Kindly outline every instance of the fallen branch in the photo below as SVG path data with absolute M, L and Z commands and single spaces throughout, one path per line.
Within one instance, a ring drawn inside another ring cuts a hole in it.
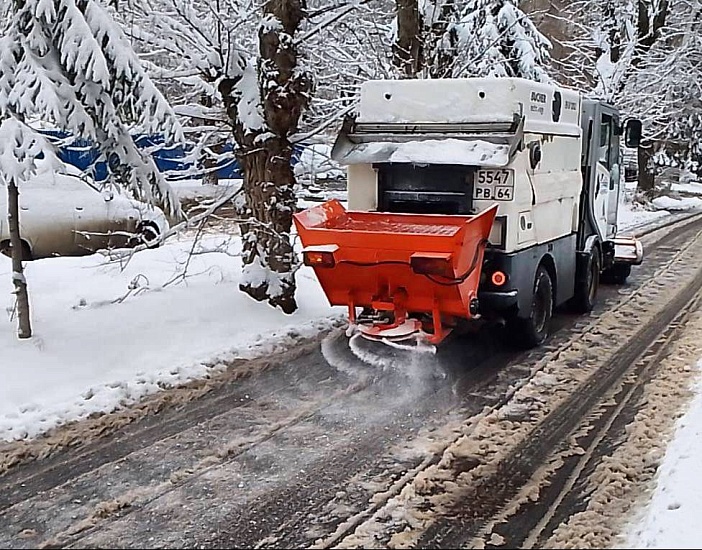
M 114 250 L 109 253 L 110 261 L 121 261 L 126 260 L 122 265 L 122 269 L 126 266 L 133 256 L 138 252 L 160 245 L 167 239 L 185 230 L 195 228 L 200 228 L 201 224 L 219 208 L 228 202 L 232 200 L 239 194 L 243 192 L 243 186 L 226 193 L 205 210 L 203 212 L 192 217 L 171 227 L 148 245 L 144 244 L 140 244 L 132 248 L 115 251 Z

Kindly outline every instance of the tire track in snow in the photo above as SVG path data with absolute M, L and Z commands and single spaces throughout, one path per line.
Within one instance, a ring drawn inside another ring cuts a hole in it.
M 423 474 L 427 467 L 434 465 L 439 459 L 443 451 L 453 442 L 449 441 L 435 452 L 438 454 L 428 456 L 418 465 L 409 470 L 383 492 L 373 495 L 371 506 L 362 509 L 342 522 L 337 522 L 337 528 L 325 537 L 319 538 L 313 547 L 319 548 L 332 547 L 359 526 L 384 506 L 406 486 L 410 484 Z M 260 545 L 264 547 L 268 546 L 277 547 L 283 539 L 286 545 L 300 546 L 304 543 L 304 539 L 296 538 L 294 534 L 296 528 L 300 528 L 301 524 L 297 523 L 293 525 L 287 525 L 279 530 L 286 532 L 287 536 L 282 534 L 259 541 Z M 479 393 L 479 388 L 474 388 L 473 396 L 481 398 L 483 403 L 490 406 L 491 410 L 507 403 L 511 394 L 503 394 L 502 398 L 492 399 Z M 690 231 L 690 227 L 686 226 L 682 229 L 675 229 L 663 237 L 666 240 L 684 235 L 686 231 Z M 235 539 L 217 538 L 218 545 L 241 543 L 241 539 Z M 476 412 L 471 418 L 471 422 L 477 422 L 482 415 Z M 513 380 L 518 379 L 520 374 L 514 372 Z M 668 258 L 670 254 L 664 250 L 663 257 Z M 363 544 L 371 544 L 367 538 Z M 562 348 L 567 349 L 568 343 Z M 249 539 L 250 544 L 254 539 Z M 516 366 L 515 370 L 521 368 Z M 493 388 L 491 393 L 495 393 Z
M 362 536 L 351 536 L 339 546 L 354 547 L 380 543 L 388 546 L 458 547 L 477 534 L 480 527 L 518 492 L 555 445 L 573 429 L 573 420 L 579 418 L 597 402 L 591 396 L 602 393 L 649 344 L 699 288 L 702 282 L 695 260 L 702 252 L 698 238 L 670 260 L 648 284 L 637 290 L 613 311 L 603 313 L 578 340 L 546 358 L 551 373 L 558 362 L 564 370 L 586 371 L 590 374 L 583 387 L 575 376 L 572 388 L 550 387 L 546 393 L 567 393 L 566 400 L 537 424 L 510 420 L 508 415 L 500 419 L 498 410 L 483 422 L 484 432 L 476 435 L 475 430 L 466 430 L 464 438 L 448 448 L 439 465 L 430 467 L 405 490 L 399 502 L 393 502 L 389 508 L 396 509 L 404 506 L 408 521 L 393 521 L 389 514 L 377 513 L 374 527 L 367 525 L 360 529 Z M 619 327 L 626 307 L 632 311 L 648 311 L 647 322 L 642 326 L 637 324 L 624 340 L 610 329 L 602 331 L 597 327 L 608 324 Z M 501 441 L 494 440 L 501 448 L 492 455 L 484 449 L 496 432 L 505 434 Z M 673 301 L 663 291 L 666 284 L 677 285 L 681 291 Z M 597 350 L 608 358 L 603 367 L 592 347 L 603 342 L 607 345 Z M 520 425 L 524 432 L 516 443 L 506 435 L 518 431 Z M 525 410 L 532 414 L 543 405 L 531 406 L 525 398 Z M 694 280 L 683 291 L 679 281 L 689 281 L 691 270 Z M 465 457 L 468 467 L 454 466 L 460 456 Z M 659 316 L 654 313 L 664 302 L 665 306 Z M 687 275 L 679 268 L 681 264 L 687 265 Z M 530 398 L 540 397 L 535 391 Z M 450 490 L 449 480 L 455 486 Z M 577 394 L 570 393 L 577 388 Z
M 80 513 L 84 514 L 83 519 L 90 518 L 91 514 L 89 508 L 98 512 L 95 524 L 91 525 L 85 529 L 67 538 L 74 543 L 85 542 L 89 542 L 89 535 L 98 533 L 105 525 L 105 521 L 114 519 L 117 520 L 124 518 L 124 514 L 129 515 L 129 510 L 143 510 L 149 503 L 153 503 L 160 499 L 164 499 L 164 495 L 193 484 L 198 475 L 193 476 L 191 472 L 181 479 L 177 487 L 173 486 L 161 486 L 156 496 L 156 493 L 139 495 L 129 504 L 115 510 L 106 509 L 104 505 L 105 499 L 96 501 L 94 498 L 90 503 L 91 508 L 83 506 Z M 378 452 L 378 449 L 383 450 L 385 443 L 378 444 L 368 440 L 375 438 L 382 442 L 384 433 L 379 434 L 372 434 L 368 437 L 359 439 L 356 449 L 366 449 L 367 453 L 364 459 L 356 461 L 355 471 L 352 469 L 347 472 L 342 471 L 350 464 L 339 459 L 339 464 L 335 465 L 339 473 L 345 474 L 344 480 L 355 475 L 358 477 L 373 470 L 374 462 L 377 457 L 373 452 Z M 523 365 L 514 365 L 511 369 L 509 368 L 502 372 L 496 374 L 497 377 L 502 379 L 496 381 L 495 384 L 499 391 L 487 392 L 481 393 L 475 385 L 469 378 L 461 382 L 463 391 L 475 390 L 475 395 L 485 400 L 478 404 L 481 411 L 482 405 L 489 403 L 494 404 L 496 399 L 495 394 L 504 390 L 505 385 L 509 385 L 510 381 L 522 379 L 527 375 Z M 388 484 L 386 479 L 384 483 L 385 494 L 386 492 L 388 497 L 383 502 L 384 496 L 375 502 L 372 509 L 365 509 L 360 512 L 366 516 L 374 513 L 387 503 L 390 499 L 391 494 L 401 491 L 403 487 L 413 482 L 420 474 L 427 469 L 424 465 L 417 470 L 417 462 L 410 462 L 402 465 L 402 469 L 413 468 L 418 472 L 416 475 L 406 475 L 400 474 L 398 477 L 399 481 L 391 482 L 390 485 L 393 489 L 388 494 Z M 279 535 L 277 541 L 290 541 L 288 537 L 292 537 L 291 533 L 296 533 L 300 534 L 300 527 L 305 525 L 309 518 L 309 512 L 318 509 L 317 503 L 314 505 L 301 505 L 300 509 L 296 511 L 293 518 L 277 528 Z M 77 477 L 84 477 L 85 470 L 91 471 L 95 471 L 95 463 L 89 465 L 89 461 L 83 461 L 77 457 L 73 462 L 76 469 L 71 472 L 69 468 L 64 468 L 63 473 L 64 477 L 56 476 L 57 472 L 61 474 L 61 467 L 51 472 L 45 471 L 46 479 L 60 480 L 54 486 Z M 139 438 L 137 433 L 122 441 L 118 440 L 114 442 L 115 447 L 124 446 L 120 451 L 125 457 L 134 452 L 134 449 L 148 448 L 149 444 L 147 437 L 139 443 Z M 199 407 L 202 412 L 205 423 L 209 420 L 216 418 L 216 415 L 212 415 L 212 409 L 207 410 L 213 404 L 209 401 L 214 395 L 205 396 L 204 401 L 191 405 L 197 408 Z M 353 517 L 353 513 L 345 516 L 343 514 L 324 525 L 325 532 L 319 533 L 322 537 L 334 532 L 349 517 Z M 328 479 L 318 486 L 326 490 L 339 484 L 342 479 Z M 672 238 L 671 235 L 682 236 L 689 228 L 685 229 L 680 227 L 661 237 L 666 241 Z M 192 422 L 191 428 L 187 428 L 188 421 L 184 423 L 186 427 L 180 426 L 176 423 L 172 424 L 172 428 L 176 435 L 182 433 L 183 428 L 192 430 L 192 426 L 199 426 L 198 422 Z M 160 423 L 161 418 L 154 418 L 155 435 L 158 435 L 159 426 L 167 432 L 169 428 L 163 428 L 169 424 Z M 299 425 L 305 419 L 302 419 L 298 422 L 293 422 L 287 425 L 284 430 L 280 430 L 276 432 L 278 436 L 292 429 L 295 425 Z M 258 530 L 253 532 L 249 542 L 261 542 L 262 538 L 257 534 L 264 531 Z M 208 465 L 201 473 L 204 475 L 210 475 L 214 469 L 218 469 L 218 465 Z M 226 414 L 227 396 L 224 395 L 220 404 L 223 408 L 224 412 L 221 414 Z M 262 506 L 258 510 L 266 510 L 265 505 L 266 501 L 270 504 L 273 501 L 262 498 L 263 505 L 257 504 L 257 506 Z M 296 494 L 296 489 L 293 487 L 288 494 L 295 502 Z M 483 382 L 490 381 L 492 379 L 483 372 L 480 376 Z M 243 454 L 238 454 L 223 465 L 231 464 L 236 462 L 235 458 L 241 457 Z M 24 488 L 25 494 L 32 493 L 31 485 Z M 249 448 L 260 446 L 265 442 L 263 440 L 250 446 Z M 372 472 L 371 478 L 374 476 L 382 476 L 382 471 Z M 131 450 L 125 445 L 125 441 L 131 442 L 134 446 Z M 296 540 L 304 542 L 310 538 L 304 536 Z M 27 545 L 33 546 L 33 540 L 27 539 Z M 78 518 L 72 523 L 75 525 L 79 524 L 81 520 Z M 323 464 L 324 460 L 322 460 L 322 464 L 316 467 L 323 470 Z M 167 441 L 162 437 L 155 437 L 160 441 Z M 663 251 L 664 258 L 670 251 Z M 183 412 L 183 418 L 187 417 L 187 412 Z M 428 464 L 433 464 L 434 460 L 431 458 Z M 148 499 L 148 504 L 141 506 L 142 501 L 146 503 Z M 422 424 L 423 420 L 419 419 L 418 425 Z M 58 529 L 51 532 L 56 533 L 62 530 Z M 212 542 L 216 539 L 212 537 L 208 540 Z M 190 421 L 194 420 L 195 415 L 190 417 Z M 104 464 L 113 464 L 109 460 Z M 443 453 L 438 452 L 436 456 L 440 456 Z M 63 532 L 68 532 L 64 526 Z M 300 353 L 300 357 L 304 355 L 304 353 Z M 231 403 L 229 403 L 230 409 L 232 409 Z M 204 422 L 201 418 L 199 423 Z M 333 499 L 326 502 L 331 503 Z M 418 463 L 421 466 L 421 459 Z M 396 475 L 397 472 L 390 472 Z M 79 537 L 86 537 L 84 540 Z M 495 364 L 491 366 L 495 369 Z M 407 432 L 397 432 L 400 433 L 409 433 Z M 48 490 L 39 488 L 39 490 Z M 112 443 L 108 441 L 108 445 Z M 35 494 L 37 487 L 35 486 Z
M 541 497 L 538 502 L 514 500 L 505 507 L 505 511 L 488 524 L 469 546 L 473 547 L 482 546 L 493 548 L 543 548 L 554 531 L 571 517 L 587 507 L 588 499 L 583 493 L 589 478 L 603 457 L 608 457 L 616 444 L 613 440 L 621 438 L 641 405 L 640 400 L 645 387 L 657 373 L 679 338 L 685 331 L 687 322 L 702 306 L 702 297 L 698 292 L 679 312 L 657 337 L 648 348 L 639 354 L 639 359 L 631 363 L 621 383 L 613 384 L 610 392 L 605 392 L 598 407 L 593 407 L 593 412 L 582 421 L 572 437 L 555 453 L 545 460 L 541 469 L 529 483 L 539 485 Z M 592 539 L 595 547 L 609 546 L 612 540 Z M 562 539 L 556 548 L 565 544 Z M 499 544 L 489 541 L 500 540 Z M 581 539 L 580 548 L 585 543 Z

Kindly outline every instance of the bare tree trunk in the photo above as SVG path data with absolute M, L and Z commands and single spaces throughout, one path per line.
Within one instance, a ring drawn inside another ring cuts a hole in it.
M 218 185 L 219 181 L 219 176 L 216 167 L 218 163 L 218 159 L 213 158 L 209 153 L 204 152 L 202 163 L 204 170 L 202 181 L 202 185 Z M 201 94 L 200 99 L 200 105 L 206 108 L 211 108 L 213 104 L 212 98 L 206 94 Z M 224 144 L 217 142 L 211 146 L 212 151 L 217 155 L 221 154 Z M 203 126 L 207 125 L 208 120 L 204 118 L 196 118 L 195 122 Z
M 290 238 L 292 218 L 296 205 L 294 190 L 295 180 L 291 165 L 293 147 L 288 138 L 297 131 L 300 117 L 308 102 L 312 86 L 308 74 L 298 68 L 298 52 L 294 37 L 304 17 L 305 6 L 303 0 L 268 0 L 264 5 L 264 23 L 259 30 L 260 55 L 257 70 L 258 87 L 266 127 L 252 131 L 237 117 L 237 81 L 225 80 L 220 83 L 220 90 L 225 100 L 229 116 L 235 123 L 234 133 L 238 146 L 237 156 L 244 173 L 244 202 L 242 213 L 249 221 L 242 223 L 244 276 L 240 289 L 259 301 L 267 300 L 272 305 L 289 314 L 296 310 L 294 272 L 297 264 Z
M 23 255 L 23 249 L 20 236 L 19 221 L 19 192 L 15 182 L 12 180 L 7 183 L 8 195 L 8 221 L 10 233 L 12 253 L 13 281 L 17 298 L 18 328 L 18 338 L 30 338 L 32 334 L 29 301 L 26 280 L 24 276 L 22 263 Z
M 653 198 L 655 189 L 655 180 L 654 169 L 652 160 L 653 156 L 653 144 L 650 142 L 643 142 L 638 149 L 638 188 L 648 199 Z
M 576 22 L 572 20 L 572 12 L 568 9 L 572 2 L 568 0 L 522 0 L 519 4 L 519 8 L 531 19 L 542 34 L 548 37 L 552 44 L 551 57 L 557 68 L 563 70 L 560 66 L 573 52 L 573 48 L 567 43 L 576 33 Z M 565 78 L 565 74 L 560 77 Z
M 644 57 L 650 50 L 660 35 L 661 30 L 665 24 L 669 9 L 668 0 L 662 0 L 656 5 L 650 0 L 638 0 L 637 32 L 639 43 L 636 53 L 632 59 L 631 64 L 634 69 L 638 68 Z M 654 198 L 655 192 L 655 178 L 653 162 L 654 143 L 647 141 L 638 148 L 638 160 L 639 167 L 638 188 L 650 199 Z M 658 10 L 654 11 L 657 6 Z
M 660 32 L 665 24 L 668 14 L 670 6 L 668 0 L 662 0 L 655 5 L 651 0 L 638 0 L 638 11 L 637 30 L 640 46 L 643 51 L 635 60 L 638 65 L 641 60 L 643 53 L 648 52 L 656 41 L 660 36 Z
M 396 0 L 397 22 L 397 40 L 392 46 L 393 62 L 406 78 L 415 78 L 422 67 L 422 23 L 417 0 Z
M 434 8 L 440 12 L 433 22 L 425 22 L 426 27 L 426 38 L 424 48 L 424 62 L 431 78 L 450 78 L 454 68 L 458 38 L 455 28 L 450 28 L 450 23 L 457 19 L 457 10 L 455 0 L 434 0 Z

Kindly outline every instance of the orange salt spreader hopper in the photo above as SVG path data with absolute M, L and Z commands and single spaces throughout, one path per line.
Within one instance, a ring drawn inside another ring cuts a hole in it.
M 455 215 L 411 214 L 347 211 L 338 200 L 331 200 L 293 215 L 294 221 L 303 245 L 303 260 L 306 265 L 312 266 L 331 305 L 347 305 L 350 324 L 358 326 L 363 336 L 372 339 L 395 341 L 424 336 L 432 345 L 441 342 L 459 319 L 469 319 L 478 315 L 477 296 L 485 247 L 497 210 L 495 205 L 475 216 Z M 376 313 L 373 321 L 362 323 L 357 316 L 357 306 Z

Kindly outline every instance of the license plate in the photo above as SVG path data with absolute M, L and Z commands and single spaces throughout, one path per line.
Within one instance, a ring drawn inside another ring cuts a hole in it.
M 514 199 L 514 178 L 512 170 L 478 170 L 476 174 L 474 186 L 473 199 L 478 200 L 511 201 Z

